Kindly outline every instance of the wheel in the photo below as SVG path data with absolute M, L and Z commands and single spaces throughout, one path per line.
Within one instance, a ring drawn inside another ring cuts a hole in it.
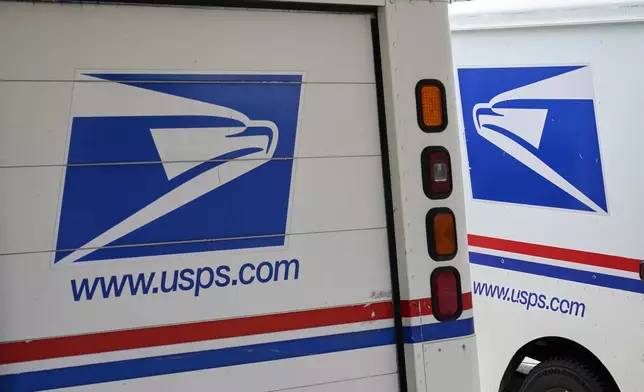
M 542 362 L 533 369 L 526 378 L 519 392 L 610 392 L 602 381 L 600 375 L 592 369 L 582 364 L 575 359 L 565 358 L 554 358 Z

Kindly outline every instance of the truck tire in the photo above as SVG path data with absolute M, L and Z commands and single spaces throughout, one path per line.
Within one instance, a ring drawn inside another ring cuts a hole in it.
M 519 392 L 610 392 L 602 381 L 600 375 L 592 369 L 582 364 L 574 359 L 561 357 L 547 360 L 542 362 L 533 369 L 526 378 Z

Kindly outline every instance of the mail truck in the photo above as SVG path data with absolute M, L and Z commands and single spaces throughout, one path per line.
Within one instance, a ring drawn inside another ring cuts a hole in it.
M 451 23 L 462 129 L 464 178 L 468 223 L 468 236 L 479 347 L 482 391 L 520 391 L 629 392 L 644 391 L 644 271 L 640 263 L 644 255 L 642 160 L 641 108 L 644 103 L 644 2 L 631 0 L 519 1 L 480 1 L 452 4 Z
M 316 2 L 219 1 L 79 2 L 0 2 L 0 391 L 268 391 L 477 392 L 479 387 L 468 260 L 458 132 L 447 7 L 445 2 L 398 0 L 325 0 Z

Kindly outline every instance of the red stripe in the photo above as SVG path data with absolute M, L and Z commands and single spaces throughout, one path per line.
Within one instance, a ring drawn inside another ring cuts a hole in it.
M 582 251 L 541 245 L 495 238 L 481 236 L 469 234 L 468 239 L 469 245 L 484 248 L 523 254 L 565 261 L 575 263 L 638 273 L 639 271 L 640 260 L 610 255 Z
M 401 301 L 401 311 L 402 317 L 416 317 L 423 316 L 432 315 L 431 298 L 421 298 L 423 299 L 409 300 L 405 300 Z M 462 300 L 463 310 L 467 310 L 472 309 L 472 296 L 471 292 L 462 294 Z
M 6 343 L 0 344 L 0 364 L 4 364 L 63 357 L 151 347 L 268 333 L 386 319 L 393 318 L 392 302 L 375 303 L 323 309 L 222 320 L 120 331 Z
M 417 317 L 427 315 L 432 315 L 431 298 L 422 298 L 422 299 L 403 301 L 401 301 L 401 313 L 402 317 Z
M 470 292 L 463 294 L 462 299 L 463 310 L 467 310 L 472 309 L 472 293 Z

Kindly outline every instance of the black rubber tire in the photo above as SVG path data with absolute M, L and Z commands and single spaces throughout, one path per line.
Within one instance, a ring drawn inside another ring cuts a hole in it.
M 529 372 L 519 392 L 610 392 L 598 373 L 574 359 L 561 357 L 550 359 L 542 362 Z

